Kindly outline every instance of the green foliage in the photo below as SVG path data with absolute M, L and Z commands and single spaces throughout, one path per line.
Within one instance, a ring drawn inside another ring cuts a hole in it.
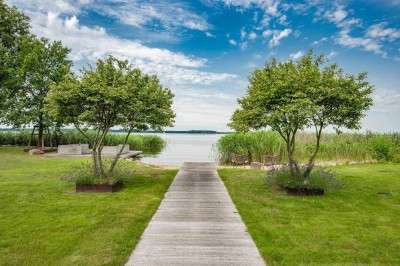
M 21 62 L 17 60 L 18 44 L 20 41 L 29 35 L 29 18 L 21 12 L 18 11 L 17 8 L 6 5 L 3 0 L 0 0 L 0 122 L 2 119 L 5 112 L 10 106 L 8 100 L 14 93 L 14 88 L 17 84 L 18 79 L 16 71 L 21 67 Z
M 93 174 L 93 165 L 87 162 L 83 162 L 79 165 L 75 165 L 68 171 L 62 174 L 60 178 L 61 180 L 69 182 L 73 182 L 77 184 L 88 184 L 92 185 L 99 184 L 106 184 L 111 185 L 121 181 L 124 182 L 129 178 L 133 178 L 135 171 L 132 167 L 132 163 L 125 161 L 120 161 L 113 173 L 108 174 L 105 178 L 100 179 Z M 113 162 L 110 160 L 104 160 L 105 167 L 109 166 Z
M 396 145 L 392 142 L 387 140 L 388 139 L 383 136 L 372 136 L 368 141 L 368 148 L 372 154 L 372 158 L 377 159 L 375 160 L 389 162 L 394 160 L 395 156 L 396 149 Z
M 165 144 L 163 139 L 156 135 L 145 134 L 139 135 L 130 135 L 127 142 L 131 150 L 137 150 L 142 151 L 145 153 L 158 153 L 164 148 Z M 28 145 L 31 132 L 28 130 L 10 131 L 0 131 L 0 145 L 11 145 L 26 146 Z M 51 136 L 51 141 L 54 146 L 81 143 L 87 143 L 87 140 L 78 132 L 74 130 L 68 130 L 70 131 L 53 132 Z M 108 146 L 116 146 L 124 143 L 126 135 L 127 134 L 111 133 L 106 136 L 104 145 Z M 88 130 L 87 135 L 90 139 L 95 138 L 95 132 Z M 48 136 L 45 136 L 45 145 L 50 147 L 50 142 Z M 37 141 L 37 136 L 33 136 L 33 142 Z
M 291 60 L 284 62 L 278 62 L 275 58 L 266 63 L 264 67 L 255 70 L 248 78 L 250 83 L 246 96 L 237 100 L 241 107 L 233 113 L 229 126 L 237 131 L 246 131 L 250 129 L 261 129 L 267 127 L 279 133 L 285 142 L 289 161 L 290 168 L 299 174 L 299 170 L 295 156 L 295 148 L 296 134 L 307 127 L 315 129 L 316 144 L 312 150 L 308 165 L 303 174 L 307 176 L 310 174 L 320 147 L 320 141 L 323 129 L 330 125 L 339 133 L 341 128 L 359 129 L 361 119 L 372 104 L 371 94 L 374 88 L 366 81 L 366 73 L 361 73 L 356 76 L 346 74 L 337 64 L 326 65 L 326 60 L 323 55 L 315 56 L 311 50 L 295 63 Z
M 156 76 L 150 76 L 142 73 L 140 69 L 134 67 L 127 61 L 119 60 L 110 55 L 106 60 L 99 59 L 95 66 L 90 66 L 82 69 L 82 75 L 80 79 L 72 74 L 68 76 L 57 86 L 53 86 L 47 98 L 47 110 L 55 119 L 67 124 L 72 124 L 86 139 L 93 148 L 93 168 L 95 176 L 106 179 L 107 174 L 103 167 L 101 160 L 101 151 L 111 127 L 122 126 L 128 133 L 123 144 L 127 143 L 130 133 L 134 130 L 145 130 L 149 129 L 160 130 L 164 127 L 173 125 L 175 115 L 171 108 L 174 96 L 170 89 L 163 87 Z M 119 158 L 119 154 L 107 171 L 111 175 Z M 90 138 L 86 133 L 88 128 L 92 128 L 95 132 L 95 138 Z
M 337 180 L 337 174 L 331 170 L 327 168 L 321 167 L 316 167 L 309 177 L 305 177 L 301 174 L 293 174 L 288 166 L 284 166 L 280 167 L 276 167 L 268 170 L 267 175 L 265 182 L 269 185 L 276 185 L 299 190 L 300 192 L 305 189 L 316 189 L 329 190 L 338 189 L 342 188 L 343 184 Z

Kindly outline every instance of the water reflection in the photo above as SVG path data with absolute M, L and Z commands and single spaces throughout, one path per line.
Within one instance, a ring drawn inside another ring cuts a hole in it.
M 146 155 L 140 160 L 145 163 L 159 165 L 180 165 L 186 162 L 218 162 L 217 154 L 214 147 L 218 140 L 218 139 L 224 135 L 214 134 L 205 135 L 199 134 L 154 134 L 163 138 L 166 142 L 166 146 L 161 153 L 154 155 Z

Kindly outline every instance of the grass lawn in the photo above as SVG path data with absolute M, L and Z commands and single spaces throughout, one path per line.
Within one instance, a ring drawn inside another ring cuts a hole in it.
M 337 191 L 328 191 L 325 196 L 313 196 L 307 197 L 287 196 L 284 192 L 268 187 L 264 184 L 265 172 L 254 170 L 223 169 L 219 172 L 232 198 L 248 229 L 266 262 L 270 265 L 319 265 L 323 264 L 350 265 L 400 265 L 400 164 L 377 164 L 375 165 L 358 165 L 334 167 L 333 169 L 341 174 L 340 179 L 344 182 L 346 187 Z M 379 192 L 390 193 L 382 196 Z
M 72 166 L 88 159 L 56 158 L 45 158 L 41 156 L 30 156 L 22 152 L 22 148 L 0 148 L 0 265 L 121 265 L 125 263 L 163 197 L 177 171 L 173 170 L 161 170 L 136 166 L 137 172 L 134 178 L 128 181 L 122 191 L 115 193 L 93 194 L 80 194 L 74 192 L 74 184 L 63 182 L 59 180 L 60 173 L 68 170 Z

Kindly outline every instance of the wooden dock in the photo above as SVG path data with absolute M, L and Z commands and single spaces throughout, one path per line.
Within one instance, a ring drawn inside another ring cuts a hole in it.
M 216 165 L 211 163 L 185 163 L 180 169 L 155 215 L 153 217 L 143 234 L 140 241 L 126 264 L 138 266 L 143 265 L 265 265 L 238 212 L 217 172 Z

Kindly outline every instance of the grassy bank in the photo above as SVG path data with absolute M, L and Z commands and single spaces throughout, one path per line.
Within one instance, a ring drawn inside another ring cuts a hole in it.
M 329 133 L 323 134 L 317 161 L 335 161 L 343 163 L 354 161 L 358 162 L 363 161 L 368 161 L 378 158 L 381 153 L 387 151 L 393 157 L 392 160 L 396 160 L 400 162 L 400 133 L 391 133 L 383 134 L 368 132 L 363 134 L 359 133 L 349 133 L 341 134 Z M 217 147 L 222 163 L 228 163 L 231 153 L 242 154 L 247 154 L 252 161 L 261 161 L 262 155 L 279 155 L 279 162 L 287 162 L 287 157 L 286 144 L 277 132 L 269 131 L 258 131 L 254 132 L 240 133 L 226 135 L 219 140 Z M 313 133 L 301 132 L 297 134 L 295 155 L 299 161 L 304 162 L 310 158 L 315 146 L 315 136 Z
M 336 191 L 328 191 L 325 196 L 300 197 L 294 196 L 288 196 L 283 192 L 279 191 L 264 184 L 265 172 L 233 169 L 220 170 L 219 172 L 238 210 L 263 257 L 269 265 L 400 265 L 400 226 L 399 222 L 400 216 L 400 164 L 376 164 L 374 165 L 358 165 L 334 167 L 341 175 L 340 179 L 344 182 L 346 188 Z
M 131 150 L 140 150 L 146 153 L 157 153 L 161 151 L 165 145 L 164 141 L 161 137 L 154 135 L 138 135 L 134 134 L 129 137 L 128 142 Z M 87 141 L 77 130 L 67 130 L 59 132 L 54 132 L 50 139 L 48 136 L 45 136 L 45 146 L 50 146 L 50 140 L 55 147 L 59 145 L 83 143 L 87 143 Z M 31 131 L 29 130 L 21 130 L 17 131 L 0 131 L 0 145 L 10 145 L 27 146 L 29 142 Z M 120 133 L 109 133 L 105 140 L 105 145 L 112 146 L 121 144 L 125 141 L 126 134 Z M 88 131 L 87 133 L 90 138 L 96 137 L 93 131 Z M 37 141 L 37 136 L 34 136 L 31 143 L 32 145 L 36 145 Z
M 59 180 L 60 173 L 68 170 L 71 165 L 82 163 L 85 159 L 47 158 L 30 156 L 22 152 L 22 148 L 0 148 L 0 265 L 123 265 L 133 249 L 158 206 L 176 173 L 175 170 L 162 170 L 140 167 L 132 163 L 136 170 L 136 174 L 126 181 L 126 185 L 121 192 L 110 194 L 78 194 L 74 192 L 74 184 L 63 182 Z

